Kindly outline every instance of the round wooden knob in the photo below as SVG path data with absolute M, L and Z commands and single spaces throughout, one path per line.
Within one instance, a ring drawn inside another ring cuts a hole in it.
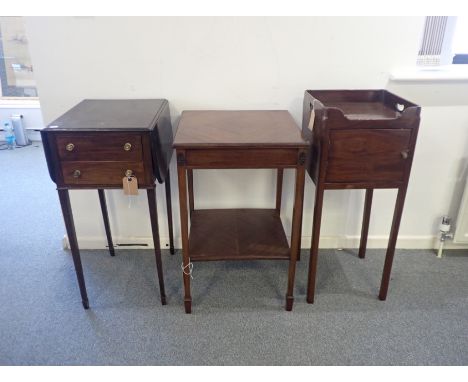
M 73 174 L 74 179 L 75 178 L 79 178 L 81 175 L 81 174 L 80 170 L 75 170 Z
M 408 151 L 404 150 L 406 151 L 402 151 L 401 153 L 401 157 L 404 159 L 407 159 L 409 154 Z
M 74 150 L 74 146 L 75 147 L 73 143 L 70 143 L 66 145 L 66 150 L 71 152 L 72 151 Z
M 124 146 L 124 150 L 126 151 L 130 151 L 132 146 L 131 143 L 125 143 Z

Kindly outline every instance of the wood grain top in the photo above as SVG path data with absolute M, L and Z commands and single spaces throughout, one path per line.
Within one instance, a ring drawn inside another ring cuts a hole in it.
M 299 128 L 288 111 L 276 110 L 254 111 L 206 111 L 183 111 L 174 141 L 174 148 L 239 146 L 261 147 L 265 146 L 276 147 L 307 147 L 307 143 L 303 139 Z
M 133 99 L 129 100 L 119 99 L 112 100 L 108 99 L 87 99 L 82 101 L 51 123 L 43 130 L 66 131 L 72 131 L 76 130 L 83 131 L 130 130 L 149 130 L 154 128 L 154 122 L 161 111 L 167 102 L 165 99 Z

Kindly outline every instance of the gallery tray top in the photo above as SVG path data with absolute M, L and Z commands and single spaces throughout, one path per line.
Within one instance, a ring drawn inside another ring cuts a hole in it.
M 65 131 L 116 131 L 127 130 L 142 131 L 154 129 L 158 116 L 167 104 L 167 100 L 161 99 L 85 99 L 48 125 L 44 130 Z
M 224 147 L 247 147 L 251 146 L 258 147 L 306 147 L 307 143 L 302 139 L 300 130 L 288 111 L 281 110 L 229 111 L 184 111 L 181 116 L 174 142 L 174 148 Z
M 319 102 L 327 109 L 334 109 L 342 113 L 345 118 L 349 120 L 362 121 L 369 120 L 395 120 L 400 118 L 405 115 L 407 110 L 413 111 L 419 109 L 419 106 L 398 96 L 386 90 L 309 90 L 305 91 L 314 99 Z

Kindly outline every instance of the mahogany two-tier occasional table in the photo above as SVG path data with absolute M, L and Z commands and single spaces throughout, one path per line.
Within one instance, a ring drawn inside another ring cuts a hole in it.
M 46 158 L 51 179 L 56 183 L 67 233 L 84 308 L 88 310 L 89 304 L 68 190 L 97 189 L 99 197 L 110 254 L 114 256 L 114 247 L 112 239 L 104 189 L 123 189 L 124 179 L 130 179 L 138 184 L 138 188 L 146 189 L 147 194 L 161 300 L 162 304 L 166 304 L 160 246 L 156 199 L 156 181 L 165 184 L 171 254 L 174 253 L 169 168 L 169 164 L 173 151 L 173 133 L 169 110 L 168 101 L 163 99 L 137 99 L 133 100 L 84 100 L 47 126 L 41 133 Z
M 177 158 L 183 261 L 184 301 L 186 313 L 191 313 L 192 305 L 190 278 L 192 262 L 203 261 L 244 260 L 289 260 L 288 280 L 286 298 L 286 310 L 292 310 L 296 262 L 300 248 L 301 229 L 307 143 L 302 139 L 300 130 L 288 111 L 183 111 L 174 141 Z M 193 169 L 260 169 L 264 168 L 277 169 L 276 204 L 272 209 L 196 209 L 194 204 Z M 289 246 L 280 217 L 283 170 L 286 168 L 296 169 L 291 241 Z

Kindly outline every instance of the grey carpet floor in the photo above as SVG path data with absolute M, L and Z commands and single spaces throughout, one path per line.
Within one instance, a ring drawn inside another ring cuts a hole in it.
M 193 284 L 193 315 L 184 314 L 180 251 L 173 256 L 165 251 L 163 257 L 168 306 L 160 306 L 153 251 L 118 250 L 114 259 L 105 251 L 81 251 L 91 308 L 88 312 L 82 308 L 71 256 L 60 248 L 64 228 L 54 184 L 49 180 L 41 146 L 37 145 L 9 152 L 0 151 L 0 167 L 3 176 L 0 195 L 0 364 L 5 365 L 411 365 L 467 365 L 468 358 L 468 253 L 461 251 L 447 251 L 445 258 L 438 260 L 432 251 L 416 250 L 397 250 L 387 302 L 380 302 L 377 297 L 385 250 L 369 250 L 365 260 L 358 259 L 356 250 L 320 250 L 316 302 L 312 306 L 305 303 L 308 254 L 304 250 L 297 270 L 294 311 L 287 312 L 283 310 L 287 276 L 287 262 L 229 262 L 195 263 Z

